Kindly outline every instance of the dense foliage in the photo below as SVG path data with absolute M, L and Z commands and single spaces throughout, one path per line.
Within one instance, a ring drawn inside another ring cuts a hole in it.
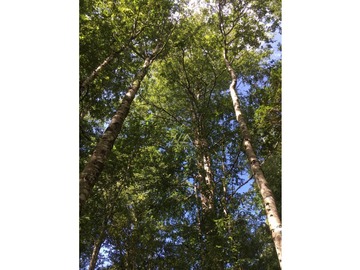
M 230 78 L 223 60 L 222 49 L 225 43 L 233 66 L 239 74 L 237 89 L 257 154 L 281 214 L 281 59 L 273 57 L 278 48 L 273 36 L 280 30 L 281 3 L 277 0 L 210 1 L 132 0 L 80 0 L 80 129 L 80 172 L 88 162 L 95 148 L 146 58 L 160 45 L 161 50 L 148 69 L 111 151 L 107 156 L 104 167 L 80 213 L 80 269 L 164 269 L 280 269 L 262 203 L 241 144 L 241 136 L 228 90 Z M 221 19 L 218 12 L 220 5 L 223 9 Z

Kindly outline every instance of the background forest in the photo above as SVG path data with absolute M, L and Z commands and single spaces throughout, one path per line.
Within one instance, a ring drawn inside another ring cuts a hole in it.
M 277 0 L 262 1 L 254 0 L 187 1 L 153 0 L 80 0 L 80 129 L 80 269 L 232 269 L 261 270 L 280 269 L 281 251 L 281 45 L 279 38 L 281 31 L 281 3 Z
M 83 3 L 71 0 L 49 2 L 45 0 L 21 1 L 2 1 L 0 58 L 1 90 L 0 106 L 2 130 L 0 136 L 1 152 L 0 225 L 2 269 L 77 269 L 79 265 L 79 250 L 85 261 L 98 235 L 95 219 L 95 212 L 100 218 L 106 207 L 96 207 L 92 213 L 87 204 L 96 204 L 95 198 L 100 197 L 99 188 L 106 181 L 105 170 L 86 201 L 83 214 L 79 217 L 79 78 L 82 83 L 111 53 L 93 49 L 94 55 L 107 54 L 91 67 L 80 64 L 91 73 L 79 75 L 79 8 L 84 15 Z M 358 73 L 360 58 L 358 27 L 358 4 L 354 1 L 283 1 L 282 14 L 282 49 L 282 201 L 278 209 L 285 228 L 283 238 L 283 269 L 357 269 L 360 235 L 357 222 L 359 181 L 356 170 L 359 165 L 360 137 L 358 121 L 359 109 Z M 259 229 L 257 236 L 249 229 L 249 235 L 239 232 L 245 239 L 232 238 L 245 245 L 230 245 L 239 258 L 251 258 L 252 264 L 265 257 L 254 255 L 258 246 L 254 244 L 261 239 Z M 253 133 L 258 132 L 251 127 L 255 122 L 246 103 L 250 98 L 248 92 L 254 90 L 243 84 L 242 69 L 234 69 L 239 78 L 238 93 L 241 98 L 243 114 L 247 117 L 248 128 Z M 174 253 L 171 248 L 194 250 L 200 243 L 199 238 L 179 244 L 160 236 L 160 240 L 167 248 L 168 260 L 185 257 L 183 253 Z M 117 259 L 115 245 L 104 240 L 97 267 L 103 267 L 106 250 L 111 249 Z M 228 80 L 223 90 L 230 104 L 229 89 L 232 78 L 226 69 L 223 74 Z M 189 227 L 187 232 L 178 230 L 178 235 L 188 240 L 197 226 Z M 251 221 L 231 216 L 233 220 L 250 229 Z M 266 159 L 262 167 L 275 197 L 276 190 L 265 167 Z M 141 87 L 132 105 L 129 116 L 136 110 L 135 105 L 145 88 Z M 125 233 L 114 227 L 113 231 L 106 230 L 107 239 L 114 239 L 115 232 Z M 242 137 L 233 112 L 234 135 Z M 198 249 L 185 258 L 187 262 L 199 257 Z M 104 68 L 97 76 L 97 80 L 103 79 L 108 69 Z M 91 226 L 83 226 L 79 235 L 79 219 L 82 223 L 87 220 Z M 106 255 L 108 266 L 117 267 L 110 256 Z M 132 230 L 133 238 L 149 233 Z M 241 205 L 242 214 L 256 213 Z M 250 177 L 248 168 L 241 177 L 247 181 Z M 174 213 L 164 211 L 156 215 L 156 221 L 163 212 L 176 218 Z M 244 187 L 235 192 L 245 194 L 249 187 Z M 269 237 L 266 232 L 268 225 L 265 221 L 263 238 Z M 223 259 L 236 261 L 228 255 L 229 247 Z M 151 71 L 160 61 L 159 57 L 152 64 Z M 122 126 L 133 124 L 128 117 Z M 88 93 L 97 85 L 93 79 Z M 84 165 L 90 160 L 89 156 L 81 159 Z M 126 92 L 129 84 L 116 91 Z M 261 209 L 249 199 L 252 208 Z M 79 236 L 85 244 L 79 249 Z M 150 220 L 146 212 L 141 221 Z M 255 241 L 249 246 L 243 239 Z M 178 229 L 182 223 L 173 219 Z M 165 223 L 165 227 L 173 234 L 169 224 Z M 125 153 L 127 145 L 117 153 Z M 246 163 L 242 151 L 239 158 Z M 173 118 L 164 112 L 161 117 Z M 99 123 L 99 130 L 108 127 Z M 201 211 L 201 205 L 191 205 Z M 125 208 L 125 204 L 117 204 L 117 207 Z M 95 143 L 88 155 L 93 154 Z M 251 178 L 247 186 L 254 184 Z M 275 251 L 271 259 L 276 261 Z M 107 121 L 112 118 L 113 108 Z M 123 101 L 124 93 L 118 99 Z M 257 152 L 263 150 L 254 146 Z M 253 137 L 252 142 L 260 142 Z M 274 245 L 269 238 L 269 246 Z M 183 20 L 192 17 L 188 14 Z

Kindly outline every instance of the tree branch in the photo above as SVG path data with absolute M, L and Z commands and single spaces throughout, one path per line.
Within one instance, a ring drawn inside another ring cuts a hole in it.
M 236 194 L 239 189 L 245 185 L 251 180 L 253 179 L 254 175 L 251 175 L 251 177 L 240 185 L 238 187 L 235 191 L 233 191 L 231 195 L 228 197 L 227 196 L 227 200 L 229 200 Z

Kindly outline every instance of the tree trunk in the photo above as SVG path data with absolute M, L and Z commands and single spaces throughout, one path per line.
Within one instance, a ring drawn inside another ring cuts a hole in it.
M 129 88 L 120 105 L 112 119 L 111 122 L 100 139 L 90 159 L 84 168 L 80 175 L 80 188 L 79 192 L 80 202 L 80 211 L 86 201 L 90 192 L 97 181 L 100 174 L 103 169 L 107 157 L 113 146 L 116 139 L 120 132 L 125 119 L 129 112 L 131 104 L 139 88 L 142 81 L 147 73 L 148 68 L 155 59 L 161 47 L 157 46 L 152 55 L 146 58 L 142 67 L 135 76 L 131 86 Z
M 221 203 L 223 211 L 223 216 L 226 218 L 228 216 L 227 203 L 227 180 L 225 164 L 225 149 L 224 142 L 222 142 L 222 166 L 223 176 L 221 181 L 222 185 L 222 192 Z
M 194 143 L 196 149 L 199 153 L 197 159 L 197 165 L 199 172 L 198 176 L 199 182 L 199 189 L 201 196 L 202 208 L 204 212 L 210 212 L 214 210 L 214 188 L 213 175 L 211 169 L 211 162 L 210 157 L 204 148 L 208 145 L 206 139 L 195 139 Z
M 216 228 L 215 223 L 216 213 L 214 203 L 214 189 L 215 189 L 212 171 L 211 170 L 211 162 L 209 154 L 207 152 L 207 143 L 206 139 L 195 139 L 194 143 L 198 153 L 197 158 L 198 175 L 197 180 L 199 184 L 199 190 L 201 202 L 200 228 L 202 244 L 201 261 L 202 269 L 221 269 L 214 251 L 216 243 Z
M 125 44 L 122 45 L 120 49 L 111 53 L 98 67 L 94 69 L 88 77 L 84 79 L 80 85 L 80 96 L 85 95 L 82 93 L 84 93 L 88 86 L 101 71 L 116 57 L 127 48 L 132 41 L 141 33 L 143 29 L 141 29 L 137 32 L 132 34 Z
M 240 126 L 241 133 L 243 138 L 243 143 L 242 143 L 254 177 L 259 188 L 263 201 L 264 206 L 266 211 L 268 221 L 270 229 L 272 233 L 272 238 L 275 245 L 276 250 L 279 262 L 281 268 L 282 256 L 282 228 L 281 221 L 276 208 L 275 201 L 273 194 L 269 187 L 262 170 L 259 162 L 256 156 L 253 148 L 251 144 L 251 138 L 244 118 L 241 112 L 239 100 L 236 91 L 237 77 L 227 57 L 227 52 L 225 47 L 223 56 L 228 70 L 231 76 L 232 80 L 230 87 L 230 91 L 234 109 L 235 110 L 236 118 Z
M 104 239 L 105 233 L 105 228 L 103 228 L 99 237 L 96 241 L 95 241 L 91 258 L 89 266 L 89 270 L 94 270 L 97 262 L 100 249 Z
M 83 94 L 88 86 L 89 83 L 94 80 L 94 79 L 100 72 L 100 71 L 104 69 L 104 67 L 108 65 L 115 57 L 117 55 L 124 49 L 124 46 L 123 46 L 120 51 L 114 52 L 111 53 L 96 69 L 92 71 L 90 75 L 84 80 L 83 81 L 80 86 L 80 95 L 84 95 Z
M 219 257 L 215 246 L 219 244 L 217 240 L 218 238 L 215 221 L 216 217 L 215 200 L 215 191 L 214 176 L 211 167 L 211 157 L 209 151 L 209 144 L 205 136 L 203 118 L 200 114 L 194 113 L 195 106 L 193 106 L 192 120 L 195 124 L 194 133 L 194 145 L 196 153 L 196 162 L 198 171 L 197 180 L 199 187 L 199 191 L 201 202 L 200 228 L 201 234 L 201 244 L 202 248 L 201 253 L 201 269 L 224 269 Z
M 194 132 L 194 145 L 196 153 L 196 161 L 198 172 L 197 178 L 199 185 L 199 189 L 202 207 L 203 214 L 207 215 L 214 211 L 214 187 L 213 174 L 211 168 L 211 159 L 209 153 L 209 147 L 208 142 L 204 135 L 203 118 L 197 111 L 196 113 L 197 108 L 193 102 L 192 107 L 192 121 L 195 125 Z

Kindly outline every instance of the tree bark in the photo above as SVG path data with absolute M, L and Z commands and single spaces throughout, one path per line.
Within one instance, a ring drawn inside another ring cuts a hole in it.
M 204 212 L 210 212 L 214 210 L 214 190 L 213 175 L 211 169 L 211 160 L 209 155 L 203 150 L 207 147 L 207 143 L 205 139 L 200 139 L 196 138 L 194 142 L 196 150 L 198 151 L 197 165 L 199 172 L 198 176 L 199 182 L 199 189 L 201 196 L 202 207 Z
M 148 56 L 145 60 L 143 65 L 135 76 L 133 81 L 115 114 L 112 118 L 111 122 L 100 139 L 90 159 L 84 168 L 80 175 L 80 188 L 79 192 L 80 202 L 80 211 L 89 196 L 90 192 L 97 181 L 100 174 L 104 167 L 105 161 L 113 146 L 116 139 L 120 132 L 125 119 L 129 112 L 131 104 L 139 88 L 142 81 L 147 73 L 149 67 L 155 59 L 160 49 L 160 45 L 158 45 L 151 56 Z
M 197 178 L 199 185 L 199 190 L 201 201 L 203 214 L 207 215 L 214 211 L 214 186 L 213 173 L 211 169 L 211 158 L 209 154 L 209 147 L 208 142 L 204 134 L 203 119 L 201 115 L 197 110 L 196 101 L 194 100 L 192 104 L 192 121 L 195 125 L 194 130 L 194 145 L 196 153 L 196 161 L 198 172 Z M 197 99 L 195 96 L 189 95 L 190 98 Z
M 197 180 L 199 184 L 199 190 L 201 202 L 200 228 L 202 245 L 201 256 L 201 265 L 202 269 L 222 269 L 216 256 L 214 256 L 214 249 L 216 244 L 216 229 L 215 222 L 216 214 L 214 202 L 214 188 L 215 190 L 213 175 L 211 168 L 211 160 L 208 151 L 208 144 L 205 138 L 197 137 L 194 141 L 197 154 L 197 163 L 198 173 Z
M 201 212 L 199 220 L 200 230 L 201 235 L 200 239 L 202 248 L 201 253 L 201 269 L 223 269 L 223 266 L 217 255 L 216 248 L 218 238 L 215 221 L 216 217 L 215 200 L 215 190 L 214 175 L 211 166 L 211 157 L 209 151 L 209 144 L 205 135 L 204 128 L 204 117 L 198 112 L 195 113 L 196 107 L 194 104 L 192 107 L 192 122 L 195 123 L 194 134 L 194 145 L 196 153 L 196 162 L 198 171 L 197 180 L 199 187 L 199 192 L 201 203 Z
M 270 188 L 269 187 L 262 170 L 251 143 L 251 137 L 244 118 L 241 112 L 240 108 L 240 104 L 238 96 L 236 92 L 237 76 L 230 63 L 227 57 L 227 52 L 225 47 L 223 56 L 225 61 L 226 66 L 231 76 L 232 80 L 230 87 L 230 92 L 237 120 L 240 125 L 240 128 L 243 139 L 243 143 L 242 143 L 254 177 L 259 188 L 263 201 L 264 206 L 266 211 L 267 218 L 272 235 L 273 242 L 274 242 L 279 262 L 281 268 L 282 256 L 282 227 L 281 222 L 276 206 L 274 197 Z
M 93 70 L 89 76 L 83 80 L 83 81 L 80 85 L 80 95 L 83 95 L 83 93 L 88 86 L 89 83 L 94 80 L 94 79 L 104 68 L 106 66 L 115 58 L 115 56 L 119 54 L 125 47 L 123 46 L 120 50 L 116 52 L 112 52 L 97 68 Z
M 91 74 L 80 83 L 80 96 L 82 96 L 88 86 L 103 69 L 116 57 L 127 48 L 134 39 L 141 33 L 143 29 L 141 29 L 137 32 L 133 32 L 129 39 L 127 40 L 126 44 L 123 44 L 119 50 L 115 51 L 114 51 L 97 67 L 91 72 Z
M 89 266 L 89 270 L 94 270 L 97 262 L 100 249 L 102 244 L 104 240 L 105 232 L 105 228 L 103 228 L 98 239 L 95 241 L 91 258 Z

